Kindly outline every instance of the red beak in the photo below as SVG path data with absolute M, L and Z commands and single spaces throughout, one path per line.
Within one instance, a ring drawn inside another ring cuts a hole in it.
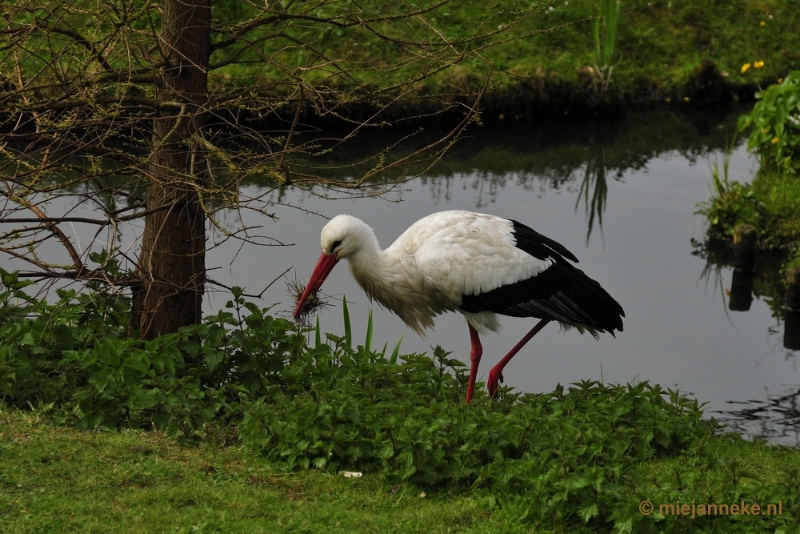
M 318 260 L 310 279 L 298 303 L 294 313 L 295 320 L 297 319 L 304 304 L 309 295 L 317 292 L 333 268 L 338 263 L 338 259 L 335 254 L 327 255 L 323 252 Z

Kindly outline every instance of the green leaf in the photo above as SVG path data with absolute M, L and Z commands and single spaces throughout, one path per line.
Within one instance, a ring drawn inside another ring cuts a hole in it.
M 586 502 L 579 507 L 578 512 L 580 516 L 584 521 L 584 522 L 588 522 L 592 517 L 598 516 L 598 507 L 596 503 L 592 502 Z
M 397 361 L 399 354 L 401 345 L 403 338 L 403 334 L 401 334 L 400 338 L 399 338 L 397 343 L 394 348 L 388 363 L 392 364 L 390 365 L 395 365 Z
M 343 297 L 343 313 L 345 336 L 344 347 L 349 350 L 352 350 L 352 334 L 350 318 L 347 302 L 345 297 Z
M 367 352 L 371 351 L 373 332 L 373 312 L 371 308 L 369 311 L 368 318 L 366 336 L 364 347 Z

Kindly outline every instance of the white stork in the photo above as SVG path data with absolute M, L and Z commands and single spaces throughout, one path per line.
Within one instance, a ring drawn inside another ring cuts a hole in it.
M 322 253 L 293 315 L 298 318 L 309 295 L 315 294 L 338 261 L 346 258 L 353 276 L 368 296 L 396 314 L 411 328 L 421 335 L 432 326 L 434 316 L 447 311 L 460 311 L 467 320 L 471 341 L 471 366 L 466 397 L 467 404 L 471 401 L 482 351 L 479 333 L 499 330 L 496 314 L 518 317 L 534 317 L 541 320 L 489 373 L 487 387 L 490 395 L 495 396 L 505 366 L 522 347 L 551 320 L 588 331 L 596 337 L 602 330 L 614 335 L 614 330 L 623 331 L 623 309 L 601 286 L 567 261 L 578 262 L 577 258 L 560 244 L 513 220 L 467 211 L 444 211 L 424 217 L 411 226 L 387 249 L 381 250 L 373 230 L 361 220 L 348 215 L 340 215 L 330 220 L 321 233 Z

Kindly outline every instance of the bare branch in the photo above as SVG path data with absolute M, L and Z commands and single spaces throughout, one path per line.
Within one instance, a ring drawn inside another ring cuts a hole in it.
M 527 23 L 535 9 L 517 13 L 495 10 L 456 32 L 439 27 L 443 7 L 456 12 L 462 4 L 446 0 L 419 3 L 368 3 L 336 0 L 242 3 L 241 18 L 220 10 L 212 24 L 208 1 L 173 0 L 114 3 L 14 0 L 2 9 L 0 32 L 0 157 L 4 158 L 0 197 L 0 254 L 28 263 L 24 276 L 46 281 L 73 280 L 130 288 L 136 302 L 150 302 L 136 324 L 149 329 L 156 309 L 166 309 L 168 301 L 201 291 L 205 282 L 229 289 L 226 284 L 206 278 L 205 251 L 227 241 L 243 245 L 285 246 L 280 237 L 267 236 L 259 221 L 288 209 L 307 210 L 278 196 L 288 185 L 328 199 L 385 197 L 400 184 L 430 169 L 476 120 L 495 68 L 488 53 L 491 47 L 542 31 Z M 391 125 L 405 128 L 411 121 L 446 124 L 436 139 L 422 138 L 420 124 L 369 150 L 360 141 Z M 67 251 L 71 265 L 55 265 L 45 261 L 53 243 Z M 357 155 L 344 162 L 335 159 L 349 145 L 358 145 Z M 188 265 L 188 277 L 164 265 Z M 101 266 L 91 270 L 85 263 L 100 258 Z M 75 225 L 75 236 L 67 236 L 64 225 Z
M 95 47 L 94 44 L 90 42 L 76 31 L 68 29 L 58 28 L 55 27 L 51 28 L 41 27 L 40 25 L 36 25 L 38 29 L 49 32 L 65 35 L 73 39 L 78 43 L 86 48 L 95 58 L 98 62 L 106 71 L 111 72 L 114 70 L 111 66 Z

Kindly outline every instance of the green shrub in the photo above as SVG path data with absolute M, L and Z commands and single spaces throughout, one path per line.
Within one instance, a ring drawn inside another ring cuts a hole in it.
M 726 150 L 722 171 L 716 163 L 712 169 L 712 197 L 700 206 L 698 212 L 706 216 L 709 222 L 708 236 L 713 239 L 729 240 L 738 224 L 746 223 L 756 227 L 759 248 L 767 250 L 779 250 L 787 256 L 797 255 L 800 238 L 800 181 L 796 173 L 800 167 L 800 71 L 793 71 L 779 84 L 773 85 L 757 94 L 759 101 L 750 113 L 739 118 L 738 130 L 750 130 L 747 149 L 759 156 L 761 165 L 752 183 L 744 184 L 728 180 L 728 171 L 733 142 Z
M 751 113 L 741 117 L 739 124 L 741 130 L 752 128 L 748 142 L 748 149 L 756 153 L 761 159 L 762 164 L 776 169 L 781 173 L 796 175 L 800 169 L 800 71 L 796 70 L 789 73 L 781 83 L 773 85 L 755 95 L 758 100 Z

